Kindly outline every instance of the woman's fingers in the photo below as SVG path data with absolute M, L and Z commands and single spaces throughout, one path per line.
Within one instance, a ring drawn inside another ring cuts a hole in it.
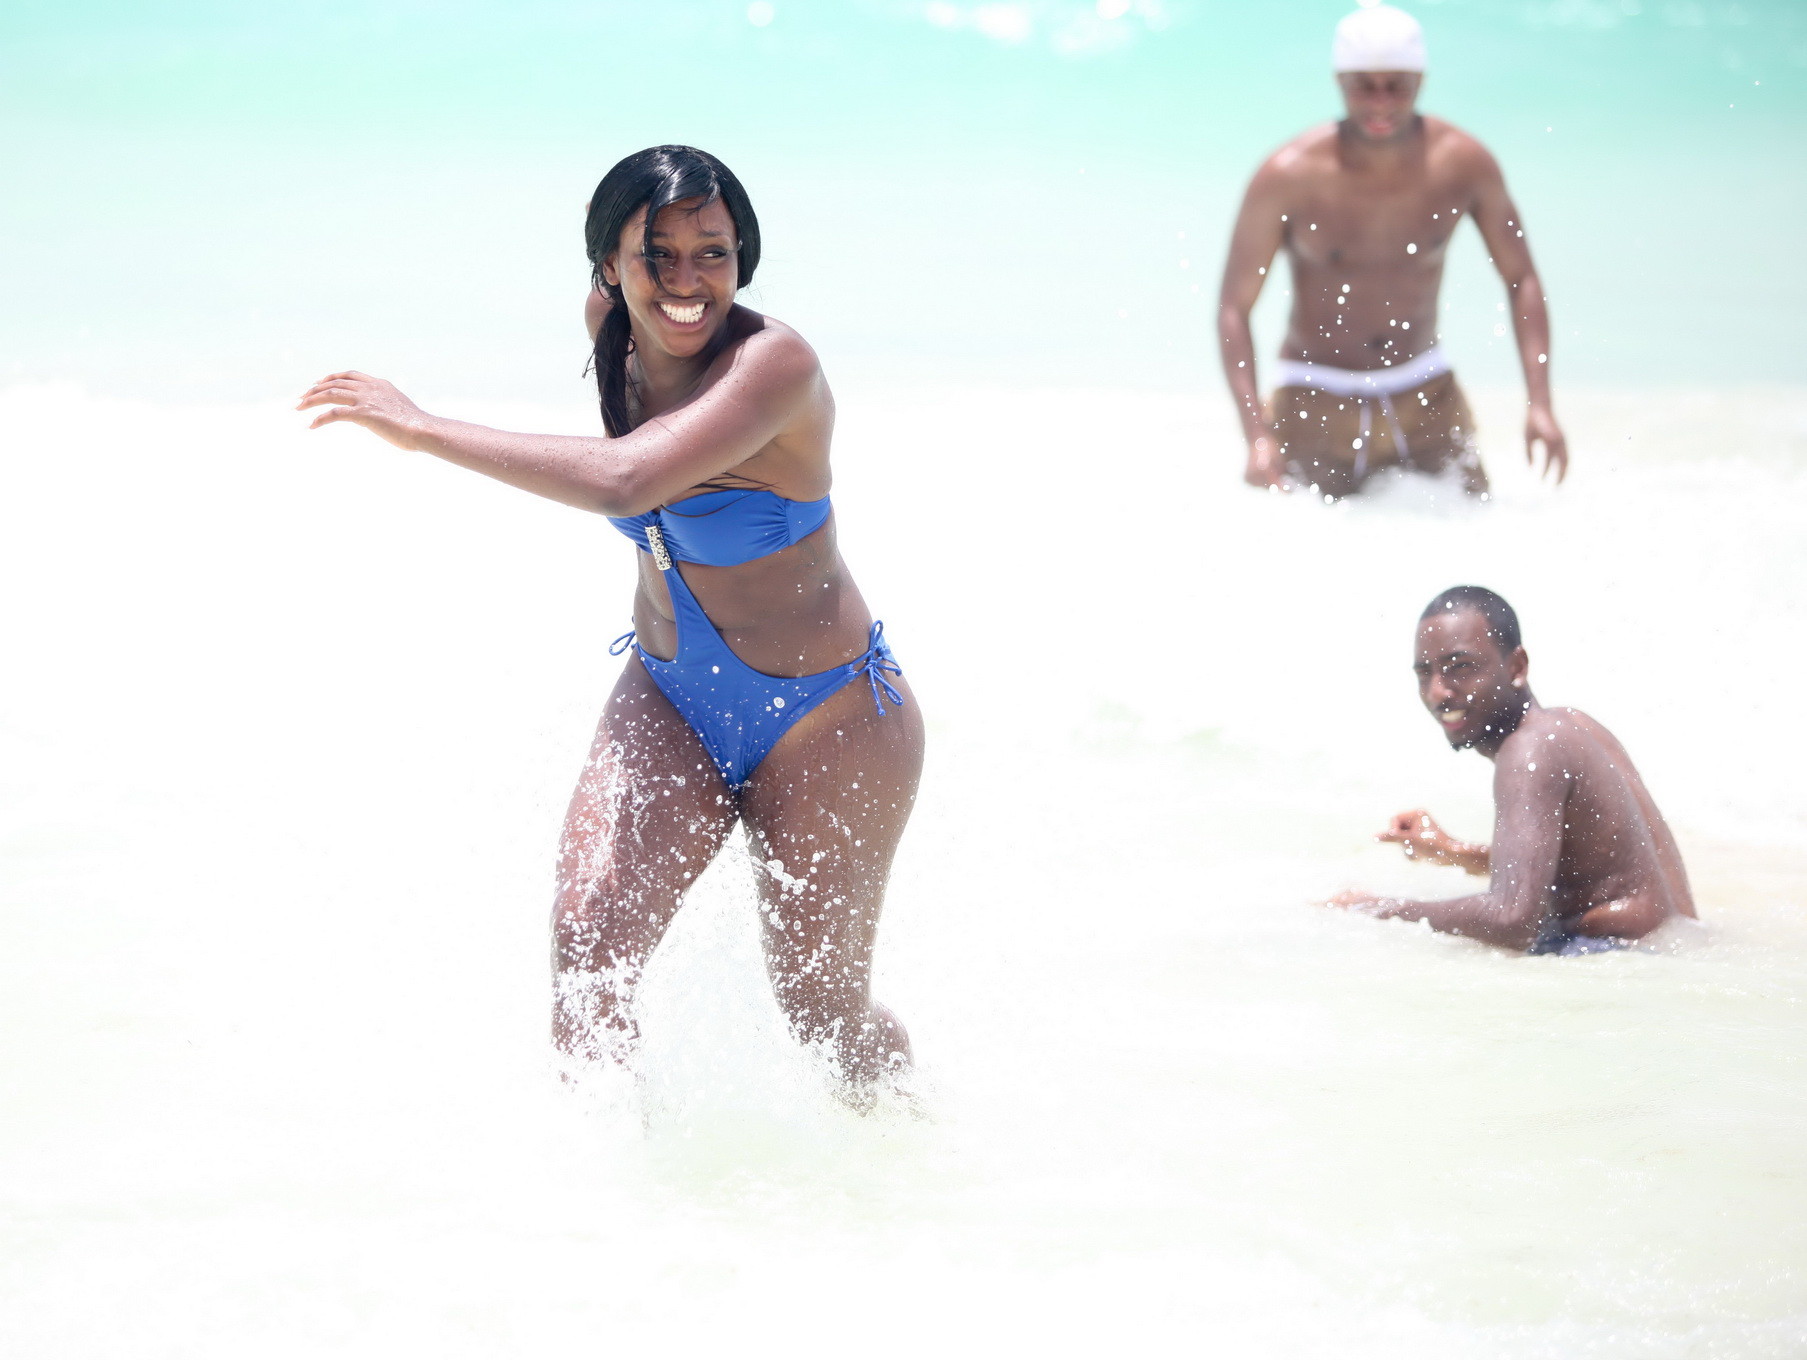
M 363 384 L 352 380 L 327 378 L 317 383 L 304 394 L 296 409 L 301 409 L 327 401 L 350 404 L 360 401 L 366 394 Z
M 325 407 L 307 427 L 313 430 L 336 421 L 350 421 L 374 432 L 390 442 L 406 447 L 409 434 L 409 416 L 419 414 L 418 410 L 388 382 L 349 370 L 322 378 L 304 393 L 297 405 L 296 410 Z
M 307 390 L 297 408 L 302 409 L 321 400 L 356 402 L 362 395 L 364 386 L 381 381 L 355 371 L 346 371 L 327 375 L 319 380 Z
M 360 394 L 335 387 L 315 388 L 305 394 L 296 409 L 304 409 L 326 403 L 346 405 L 356 404 L 360 399 Z

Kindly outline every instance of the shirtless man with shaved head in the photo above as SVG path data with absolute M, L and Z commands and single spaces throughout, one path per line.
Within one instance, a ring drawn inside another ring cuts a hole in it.
M 1566 475 L 1568 449 L 1550 403 L 1548 315 L 1520 217 L 1493 156 L 1467 132 L 1414 110 L 1424 71 L 1424 42 L 1417 20 L 1383 3 L 1358 10 L 1339 23 L 1332 58 L 1347 117 L 1306 132 L 1269 157 L 1250 183 L 1233 234 L 1220 296 L 1219 333 L 1225 372 L 1241 418 L 1248 453 L 1244 480 L 1271 489 L 1307 488 L 1332 500 L 1358 491 L 1376 470 L 1396 465 L 1433 474 L 1454 464 L 1469 494 L 1484 495 L 1488 485 L 1476 448 L 1473 418 L 1438 343 L 1438 297 L 1448 243 L 1463 219 L 1472 217 L 1507 288 L 1528 395 L 1526 459 L 1542 444 L 1546 474 Z M 1270 404 L 1261 403 L 1249 317 L 1278 251 L 1288 256 L 1293 284 L 1292 309 Z
M 1414 901 L 1345 893 L 1332 903 L 1381 916 L 1423 920 L 1436 929 L 1531 953 L 1583 954 L 1643 937 L 1673 917 L 1696 915 L 1684 866 L 1674 838 L 1623 747 L 1603 726 L 1578 710 L 1540 706 L 1528 686 L 1528 662 L 1515 613 L 1499 595 L 1474 585 L 1444 590 L 1429 603 L 1420 620 L 1415 667 L 1422 701 L 1455 749 L 1473 748 L 1494 762 L 1495 831 L 1491 845 L 1458 842 L 1422 810 L 1398 813 L 1379 839 L 1399 843 L 1409 857 L 1490 876 L 1485 892 L 1446 901 Z

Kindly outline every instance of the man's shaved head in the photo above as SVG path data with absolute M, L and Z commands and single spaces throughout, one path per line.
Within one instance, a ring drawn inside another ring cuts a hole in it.
M 1503 654 L 1509 654 L 1523 644 L 1518 616 L 1508 602 L 1491 590 L 1476 585 L 1459 585 L 1444 590 L 1434 597 L 1421 613 L 1419 622 L 1437 615 L 1474 611 L 1485 619 L 1489 636 Z

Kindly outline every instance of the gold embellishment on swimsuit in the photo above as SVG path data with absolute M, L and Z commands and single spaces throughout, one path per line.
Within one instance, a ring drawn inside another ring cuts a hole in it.
M 655 524 L 649 524 L 646 528 L 647 543 L 657 568 L 662 572 L 672 570 L 672 559 L 666 546 L 661 528 Z

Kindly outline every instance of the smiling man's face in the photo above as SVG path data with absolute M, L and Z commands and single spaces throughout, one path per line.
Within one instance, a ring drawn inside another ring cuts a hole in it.
M 1420 621 L 1415 668 L 1422 702 L 1443 729 L 1452 748 L 1476 747 L 1489 754 L 1517 727 L 1524 714 L 1528 662 L 1523 647 L 1504 653 L 1488 630 L 1486 618 L 1475 608 L 1434 614 Z
M 1423 81 L 1422 73 L 1403 71 L 1364 71 L 1339 74 L 1336 78 L 1344 99 L 1348 122 L 1364 140 L 1379 142 L 1393 141 L 1410 131 L 1414 122 L 1416 100 Z

